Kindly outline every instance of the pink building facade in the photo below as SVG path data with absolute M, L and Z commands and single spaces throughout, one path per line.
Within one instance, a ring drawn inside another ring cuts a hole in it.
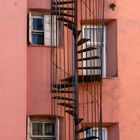
M 1 98 L 0 107 L 1 112 L 0 127 L 1 140 L 8 140 L 6 139 L 14 140 L 16 139 L 21 140 L 30 139 L 28 134 L 29 134 L 28 128 L 30 124 L 28 121 L 30 117 L 43 118 L 54 118 L 51 115 L 51 105 L 50 82 L 50 46 L 37 46 L 28 44 L 28 15 L 29 11 L 46 12 L 50 12 L 50 0 L 25 0 L 15 1 L 11 0 L 9 1 L 5 0 L 0 6 L 1 17 L 0 36 L 1 39 L 0 44 L 0 96 Z M 108 52 L 107 59 L 109 64 L 107 68 L 110 72 L 107 77 L 103 79 L 103 125 L 107 130 L 107 140 L 125 140 L 132 139 L 139 140 L 140 134 L 139 135 L 140 127 L 140 101 L 139 103 L 140 95 L 139 96 L 140 89 L 139 79 L 140 75 L 139 72 L 140 66 L 139 50 L 140 41 L 139 37 L 140 31 L 139 29 L 140 21 L 137 16 L 140 8 L 139 2 L 135 0 L 131 1 L 121 0 L 123 1 L 115 0 L 116 6 L 114 12 L 108 7 L 112 0 L 106 0 L 105 7 L 105 22 L 107 30 L 107 36 L 106 34 L 107 44 L 111 51 Z

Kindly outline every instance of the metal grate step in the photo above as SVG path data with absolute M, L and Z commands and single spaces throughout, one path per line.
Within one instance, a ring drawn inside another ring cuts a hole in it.
M 75 109 L 74 104 L 68 103 L 58 103 L 58 105 L 64 106 L 70 108 Z
M 102 66 L 95 66 L 93 67 L 78 67 L 78 69 L 97 69 L 98 70 L 99 69 L 100 71 L 101 67 Z
M 78 53 L 81 53 L 93 50 L 98 49 L 94 47 L 89 47 L 78 51 Z
M 96 136 L 95 136 L 91 136 L 87 138 L 83 138 L 79 140 L 91 140 L 95 139 L 95 140 L 100 138 Z
M 75 38 L 78 38 L 82 31 L 80 30 L 78 30 L 76 34 L 76 31 L 73 31 L 73 34 Z
M 64 24 L 65 26 L 69 28 L 69 29 L 73 31 L 73 34 L 76 39 L 80 34 L 82 31 L 80 30 L 77 31 L 75 25 L 75 23 L 74 25 L 71 21 L 71 23 L 69 22 L 68 24 Z
M 52 4 L 57 5 L 70 4 L 72 4 L 76 1 L 72 0 L 70 1 L 60 1 L 52 2 Z
M 58 7 L 52 7 L 52 10 L 74 10 L 74 8 L 68 7 L 60 7 L 56 6 Z
M 90 57 L 82 58 L 78 59 L 78 61 L 91 60 L 100 59 L 100 57 L 98 56 L 94 56 Z
M 57 84 L 51 85 L 55 88 L 59 89 L 71 87 L 75 86 L 71 83 L 66 83 L 68 84 Z
M 75 24 L 74 24 L 71 22 L 67 23 L 69 24 L 64 24 L 64 25 L 73 31 L 74 29 L 76 32 Z
M 78 41 L 78 46 L 79 46 L 89 41 L 90 39 L 83 38 Z
M 62 17 L 56 19 L 58 20 L 69 23 L 74 24 L 76 24 L 74 22 L 66 18 Z
M 75 125 L 79 125 L 79 122 L 80 124 L 83 120 L 83 118 L 77 118 L 73 119 L 75 120 Z
M 54 99 L 63 100 L 72 101 L 76 101 L 74 99 L 66 97 L 59 96 L 55 96 L 51 98 L 53 98 Z
M 65 110 L 65 112 L 66 112 L 73 116 L 74 117 L 76 117 L 75 111 L 73 110 Z
M 55 93 L 74 93 L 74 91 L 66 90 L 53 90 L 50 92 Z
M 83 121 L 83 118 L 76 118 L 76 115 L 74 110 L 65 110 L 65 112 L 66 112 L 73 116 L 74 118 L 75 116 L 74 121 L 75 119 L 75 125 L 77 125 Z
M 102 77 L 101 74 L 97 74 L 99 75 L 78 75 L 78 82 L 90 82 L 92 81 L 97 82 L 95 81 L 99 82 L 100 81 Z M 69 77 L 61 80 L 63 81 L 72 82 L 74 77 L 73 76 Z

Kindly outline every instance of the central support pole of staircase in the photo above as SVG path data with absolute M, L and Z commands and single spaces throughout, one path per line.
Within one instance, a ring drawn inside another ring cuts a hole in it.
M 75 36 L 77 37 L 74 37 L 74 76 L 75 90 L 75 111 L 76 115 L 75 122 L 75 140 L 79 140 L 79 134 L 77 132 L 79 131 L 79 127 L 78 123 L 79 119 L 79 103 L 78 88 L 78 64 L 77 57 L 78 59 L 77 53 L 78 55 L 77 49 L 78 51 L 77 46 L 78 48 L 77 34 L 78 34 L 77 31 L 77 17 L 78 19 L 77 14 L 77 0 L 75 0 L 74 5 L 74 16 L 75 14 L 74 21 L 76 29 L 76 34 Z

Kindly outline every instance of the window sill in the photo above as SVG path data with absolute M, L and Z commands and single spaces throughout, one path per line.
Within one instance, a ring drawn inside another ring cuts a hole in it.
M 57 48 L 58 47 L 59 48 L 64 46 L 53 46 L 41 45 L 28 45 L 28 47 L 42 47 L 53 48 Z
M 110 77 L 102 77 L 103 80 L 106 80 L 118 78 L 118 76 L 114 76 Z

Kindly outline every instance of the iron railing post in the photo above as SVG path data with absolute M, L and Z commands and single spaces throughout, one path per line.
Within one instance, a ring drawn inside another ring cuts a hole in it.
M 78 21 L 77 17 L 78 19 L 77 14 L 77 0 L 75 0 L 74 7 L 74 16 L 75 14 L 74 21 L 76 30 L 76 34 L 75 36 L 77 37 L 74 37 L 74 75 L 75 89 L 75 110 L 76 116 L 75 121 L 75 140 L 79 140 L 79 134 L 77 132 L 79 131 L 79 127 L 78 123 L 76 123 L 77 120 L 78 122 L 79 116 L 79 103 L 78 88 L 78 67 L 77 56 L 78 58 L 77 53 L 78 55 L 77 50 L 78 45 L 77 36 L 77 19 Z

